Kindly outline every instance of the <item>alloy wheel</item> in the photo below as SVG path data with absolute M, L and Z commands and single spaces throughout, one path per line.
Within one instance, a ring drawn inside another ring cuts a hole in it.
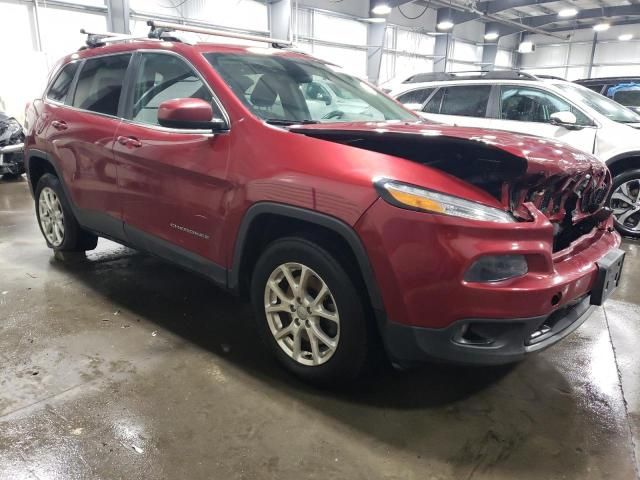
M 619 185 L 613 193 L 610 202 L 614 218 L 620 226 L 635 233 L 640 233 L 640 179 L 633 179 Z
M 58 247 L 63 243 L 65 230 L 64 221 L 64 216 L 60 200 L 54 190 L 49 187 L 44 187 L 39 194 L 38 204 L 40 225 L 45 236 L 49 243 L 54 247 Z
M 300 263 L 284 263 L 274 269 L 267 281 L 264 293 L 264 305 L 267 321 L 271 332 L 279 347 L 291 358 L 302 365 L 315 366 L 325 363 L 333 356 L 338 346 L 340 331 L 340 317 L 334 297 L 326 283 L 315 271 Z

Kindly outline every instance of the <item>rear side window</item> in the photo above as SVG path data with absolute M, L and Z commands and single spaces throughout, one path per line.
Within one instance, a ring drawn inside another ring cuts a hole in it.
M 79 76 L 73 102 L 74 107 L 98 113 L 116 116 L 118 111 L 118 105 L 127 68 L 131 55 L 123 54 L 89 59 L 84 63 Z
M 143 53 L 141 64 L 138 68 L 137 77 L 134 84 L 134 94 L 132 114 L 132 120 L 143 123 L 152 124 L 158 124 L 157 115 L 159 106 L 163 101 L 181 98 L 196 98 L 204 100 L 212 106 L 215 117 L 222 117 L 210 91 L 194 70 L 183 60 L 173 55 L 152 53 Z
M 443 96 L 446 89 L 441 87 L 431 98 L 425 106 L 423 110 L 425 113 L 429 113 L 436 114 L 440 113 L 440 108 Z
M 485 117 L 489 98 L 491 91 L 491 85 L 462 85 L 447 87 L 445 92 L 440 113 L 450 115 L 477 117 Z
M 79 65 L 80 63 L 76 62 L 65 65 L 61 70 L 52 84 L 47 93 L 47 98 L 54 101 L 65 103 L 69 89 L 74 78 Z
M 401 95 L 396 99 L 403 104 L 422 104 L 428 99 L 431 94 L 435 89 L 433 88 L 427 88 L 423 89 L 419 89 L 408 92 Z

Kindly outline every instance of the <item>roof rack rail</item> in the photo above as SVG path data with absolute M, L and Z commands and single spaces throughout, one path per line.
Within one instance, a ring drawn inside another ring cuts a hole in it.
M 405 83 L 416 83 L 451 80 L 458 79 L 482 79 L 505 80 L 536 80 L 540 77 L 525 72 L 513 70 L 511 71 L 475 71 L 442 72 L 424 73 L 415 74 L 402 82 Z
M 213 29 L 153 20 L 149 20 L 146 24 L 152 28 L 149 34 L 149 38 L 157 38 L 167 32 L 175 31 L 179 31 L 195 33 L 225 37 L 258 42 L 269 43 L 275 48 L 282 48 L 292 46 L 292 41 L 285 40 L 231 32 L 223 30 Z

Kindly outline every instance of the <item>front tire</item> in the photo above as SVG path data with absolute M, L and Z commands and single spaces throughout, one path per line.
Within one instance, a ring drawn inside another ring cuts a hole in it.
M 613 211 L 613 215 L 616 228 L 622 235 L 633 238 L 640 238 L 640 169 L 620 173 L 614 178 L 613 185 L 611 190 L 610 205 Z
M 51 174 L 45 174 L 39 179 L 35 192 L 36 214 L 41 231 L 49 247 L 56 251 L 71 252 L 81 252 L 94 249 L 97 245 L 98 236 L 81 229 L 72 211 L 58 178 Z
M 306 381 L 319 384 L 343 383 L 359 376 L 365 368 L 371 347 L 371 336 L 362 299 L 348 273 L 334 256 L 318 245 L 301 238 L 284 238 L 269 245 L 259 259 L 255 267 L 251 284 L 251 297 L 258 329 L 263 341 L 282 365 L 288 370 Z

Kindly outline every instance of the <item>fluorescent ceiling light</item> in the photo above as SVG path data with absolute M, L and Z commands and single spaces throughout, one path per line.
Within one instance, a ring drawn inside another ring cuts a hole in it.
M 378 15 L 385 15 L 389 14 L 392 10 L 390 6 L 385 3 L 382 3 L 375 5 L 372 10 L 372 13 Z
M 564 18 L 576 16 L 578 12 L 578 10 L 574 8 L 565 8 L 567 9 L 562 9 L 558 14 L 559 17 L 564 17 Z
M 534 49 L 533 42 L 529 41 L 524 41 L 519 44 L 518 51 L 520 53 L 529 53 L 533 52 Z
M 605 31 L 609 29 L 610 28 L 610 24 L 608 23 L 600 23 L 593 26 L 593 30 L 594 30 L 597 32 Z
M 382 23 L 386 22 L 386 19 L 383 17 L 371 17 L 364 19 L 364 20 L 370 23 Z
M 495 40 L 499 38 L 499 33 L 497 32 L 489 32 L 484 35 L 484 39 L 487 40 Z
M 437 24 L 437 29 L 442 30 L 449 30 L 453 28 L 454 27 L 454 23 L 452 21 L 448 20 L 443 20 Z
M 623 34 L 618 37 L 618 40 L 623 41 L 628 41 L 634 38 L 632 34 Z

